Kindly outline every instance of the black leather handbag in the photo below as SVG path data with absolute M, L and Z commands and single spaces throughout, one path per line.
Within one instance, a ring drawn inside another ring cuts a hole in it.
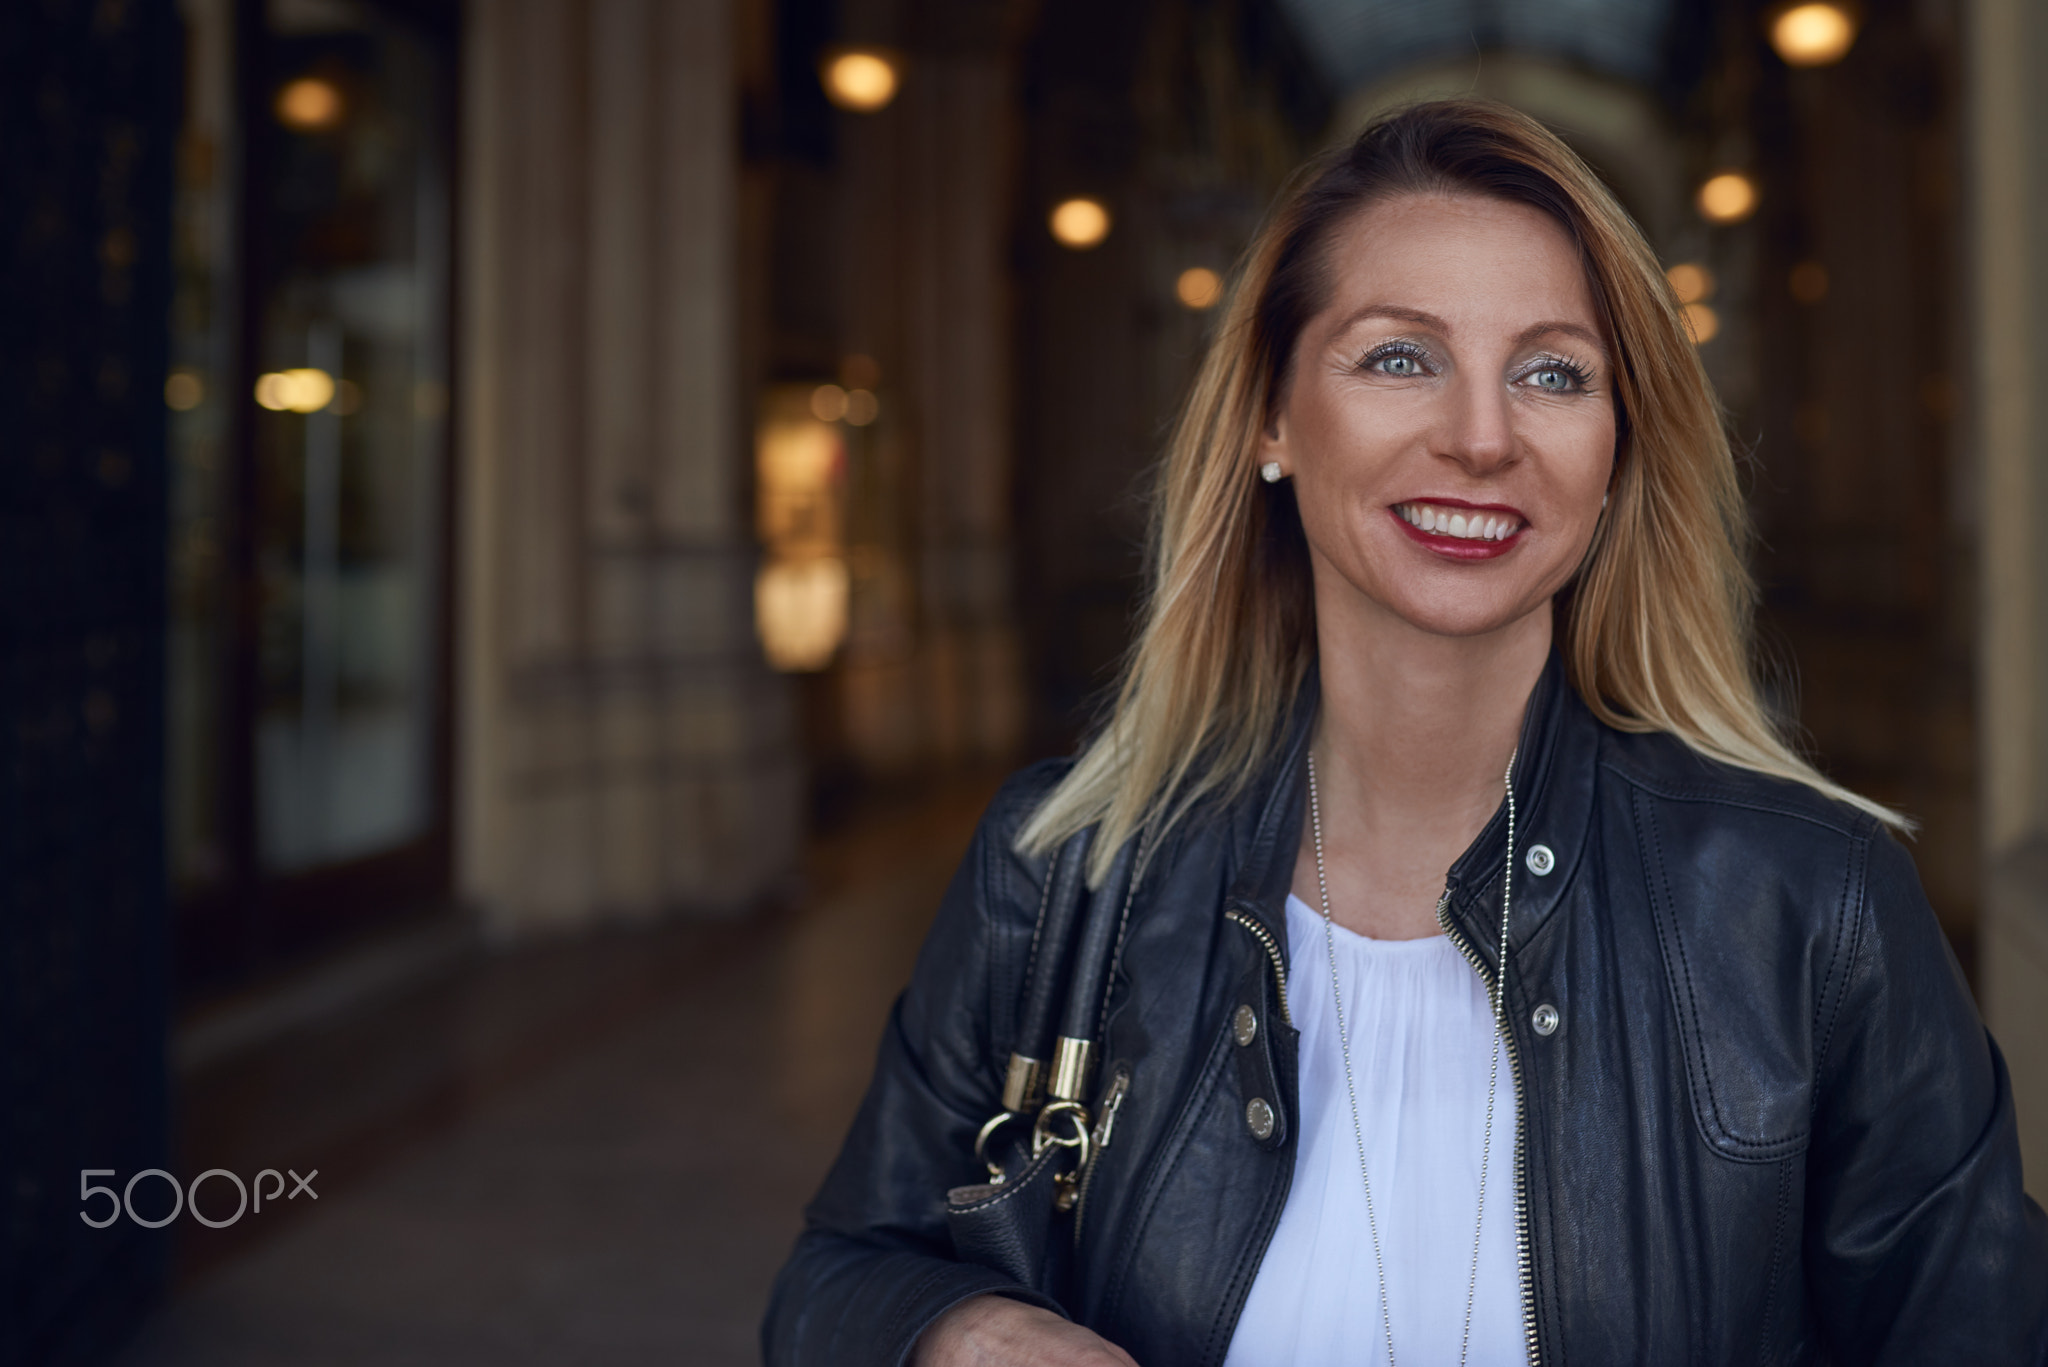
M 957 1257 L 995 1270 L 1056 1299 L 1062 1299 L 1090 1179 L 1129 1086 L 1129 1073 L 1117 1070 L 1095 1088 L 1114 967 L 1130 908 L 1141 841 L 1135 836 L 1119 851 L 1103 884 L 1090 893 L 1084 877 L 1095 827 L 1073 835 L 1055 854 L 1048 876 L 1017 1014 L 1018 1037 L 1003 1069 L 1002 1110 L 983 1124 L 974 1149 L 991 1174 L 987 1182 L 951 1188 L 947 1194 L 948 1221 Z

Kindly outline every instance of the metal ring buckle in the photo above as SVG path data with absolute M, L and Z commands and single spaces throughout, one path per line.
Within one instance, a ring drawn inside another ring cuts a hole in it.
M 1034 1127 L 1033 1140 L 1033 1154 L 1038 1154 L 1051 1145 L 1079 1149 L 1077 1169 L 1086 1167 L 1091 1153 L 1092 1144 L 1086 1108 L 1077 1101 L 1063 1100 L 1049 1104 L 1041 1110 Z M 1048 1128 L 1050 1122 L 1061 1115 L 1071 1119 L 1075 1133 L 1071 1139 L 1054 1135 Z
M 987 1157 L 986 1148 L 989 1140 L 1008 1122 L 1026 1118 L 1018 1112 L 1004 1110 L 991 1117 L 981 1128 L 977 1135 L 974 1146 L 975 1157 L 989 1169 L 991 1185 L 1002 1185 L 1006 1179 L 1006 1174 L 1000 1165 Z

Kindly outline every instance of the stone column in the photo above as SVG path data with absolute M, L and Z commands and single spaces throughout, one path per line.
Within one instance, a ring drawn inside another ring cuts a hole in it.
M 942 763 L 1008 758 L 1021 743 L 1023 723 L 1020 662 L 1010 581 L 1011 429 L 1011 320 L 1007 284 L 1013 168 L 1008 123 L 1012 92 L 1007 64 L 997 52 L 927 55 L 905 92 L 904 201 L 904 337 L 911 417 L 919 448 L 919 525 L 924 634 L 921 647 L 931 755 Z
M 2039 264 L 2040 245 L 2048 236 L 2048 95 L 2035 77 L 2048 53 L 2048 18 L 2032 0 L 1975 0 L 1969 11 L 1969 72 L 1975 381 L 1972 410 L 1981 518 L 1980 743 L 1984 855 L 1988 862 L 1980 957 L 1982 1007 L 2010 1063 L 2030 1191 L 2048 1198 L 2048 549 L 2040 530 L 2048 524 L 2048 407 L 2048 275 Z
M 893 624 L 895 631 L 852 633 L 840 662 L 848 750 L 862 768 L 876 774 L 1010 760 L 1019 749 L 1023 728 L 1022 677 L 1011 582 L 1012 321 L 1010 303 L 1015 93 L 997 6 L 932 21 L 950 40 L 910 52 L 902 92 L 889 110 L 843 120 L 838 185 L 842 304 L 847 350 L 877 356 L 884 373 L 886 411 L 879 436 L 891 469 L 892 533 L 876 558 L 915 587 L 856 615 Z M 856 594 L 884 595 L 894 582 L 874 574 L 856 581 Z
M 500 937 L 679 909 L 734 911 L 770 892 L 793 871 L 800 819 L 798 760 L 785 689 L 762 665 L 751 622 L 753 547 L 744 495 L 747 443 L 738 423 L 735 302 L 737 145 L 731 0 L 494 0 L 467 9 L 463 317 L 458 833 L 460 886 Z

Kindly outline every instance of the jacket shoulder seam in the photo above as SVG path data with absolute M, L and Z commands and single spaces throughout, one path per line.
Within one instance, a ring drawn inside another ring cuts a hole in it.
M 1772 800 L 1731 784 L 1708 782 L 1674 784 L 1653 779 L 1611 760 L 1601 760 L 1600 766 L 1634 788 L 1669 801 L 1713 803 L 1801 821 L 1852 839 L 1875 822 L 1875 818 L 1862 813 L 1845 824 L 1795 803 Z
M 1866 836 L 1856 839 L 1853 857 L 1846 862 L 1842 896 L 1837 910 L 1835 943 L 1815 1013 L 1814 1028 L 1819 1040 L 1815 1055 L 1814 1070 L 1817 1078 L 1825 1069 L 1856 949 L 1860 945 L 1865 917 L 1862 913 L 1867 904 L 1867 876 L 1870 842 Z M 1815 1087 L 1809 1111 L 1818 1109 L 1820 1089 Z M 1832 1002 L 1827 998 L 1831 986 L 1836 988 Z M 1835 987 L 1837 965 L 1840 969 L 1839 987 Z M 1824 1008 L 1826 1012 L 1825 1026 L 1820 1017 Z

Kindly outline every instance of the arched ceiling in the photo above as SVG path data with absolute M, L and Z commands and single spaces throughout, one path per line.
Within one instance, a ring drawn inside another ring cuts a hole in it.
M 1279 0 L 1332 87 L 1340 93 L 1359 89 L 1409 65 L 1488 50 L 1509 49 L 1563 59 L 1625 81 L 1654 84 L 1661 68 L 1675 0 L 1382 0 Z

